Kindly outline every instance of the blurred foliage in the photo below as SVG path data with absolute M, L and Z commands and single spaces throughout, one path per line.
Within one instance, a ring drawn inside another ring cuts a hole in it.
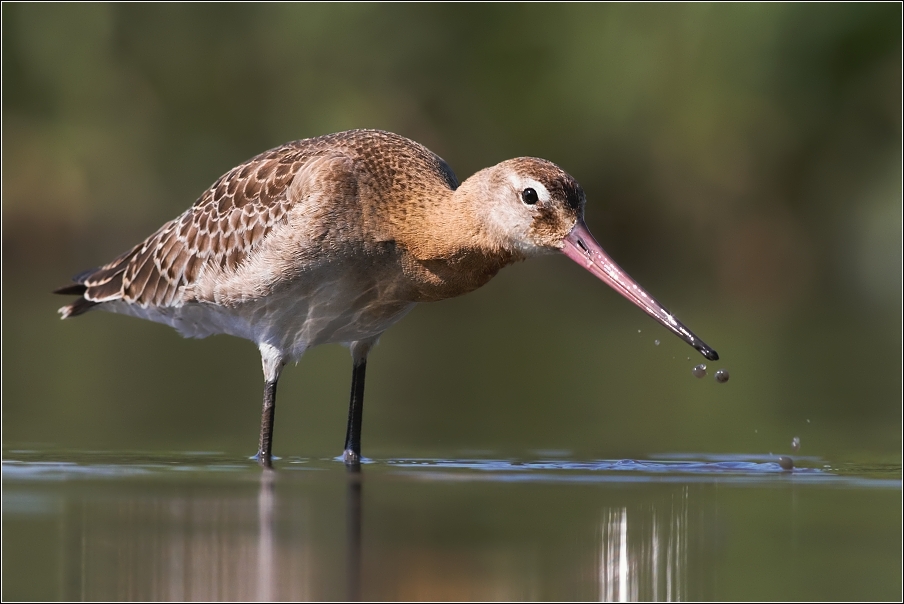
M 575 176 L 588 193 L 588 223 L 604 246 L 627 270 L 719 351 L 734 376 L 726 387 L 690 380 L 685 347 L 564 259 L 552 258 L 514 267 L 472 296 L 418 309 L 384 337 L 369 374 L 366 446 L 372 454 L 444 447 L 559 447 L 620 455 L 671 448 L 729 450 L 777 448 L 806 428 L 822 452 L 863 451 L 897 454 L 901 443 L 901 8 L 898 4 L 680 5 L 295 5 L 3 4 L 3 441 L 99 446 L 254 448 L 259 377 L 253 346 L 224 338 L 185 344 L 160 326 L 97 314 L 60 325 L 52 311 L 63 302 L 46 293 L 80 270 L 107 261 L 180 212 L 225 170 L 267 148 L 295 139 L 363 126 L 386 129 L 422 142 L 449 162 L 461 178 L 508 157 L 532 155 L 553 160 Z M 335 452 L 341 440 L 349 368 L 337 350 L 316 351 L 282 381 L 276 444 L 297 453 Z

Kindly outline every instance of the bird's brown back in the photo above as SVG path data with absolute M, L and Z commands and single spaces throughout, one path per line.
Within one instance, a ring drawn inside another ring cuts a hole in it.
M 146 240 L 102 267 L 83 273 L 75 278 L 77 285 L 60 288 L 59 293 L 82 293 L 84 297 L 63 311 L 65 316 L 79 314 L 96 304 L 116 300 L 147 306 L 177 306 L 192 299 L 184 297 L 205 269 L 225 273 L 235 272 L 252 252 L 262 244 L 276 227 L 284 223 L 296 200 L 291 193 L 292 180 L 314 159 L 329 154 L 345 156 L 352 162 L 355 174 L 334 174 L 335 179 L 355 178 L 360 181 L 359 192 L 368 197 L 367 208 L 360 208 L 365 223 L 390 225 L 405 221 L 407 211 L 400 199 L 412 201 L 450 194 L 459 185 L 456 176 L 444 161 L 421 145 L 395 134 L 374 130 L 354 130 L 292 142 L 265 152 L 232 169 L 220 178 L 182 215 L 164 225 Z M 370 228 L 371 237 L 394 238 L 393 228 L 389 226 L 386 234 Z M 328 179 L 330 175 L 319 174 L 317 178 Z

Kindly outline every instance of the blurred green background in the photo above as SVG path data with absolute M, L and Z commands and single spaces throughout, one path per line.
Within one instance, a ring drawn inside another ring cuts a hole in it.
M 252 454 L 256 448 L 262 379 L 254 345 L 224 336 L 189 342 L 165 326 L 99 312 L 61 323 L 55 311 L 66 299 L 48 293 L 80 270 L 106 262 L 188 207 L 217 177 L 242 160 L 287 141 L 353 128 L 383 128 L 420 141 L 448 161 L 460 178 L 510 157 L 529 155 L 552 159 L 577 178 L 588 194 L 587 223 L 618 263 L 723 356 L 700 381 L 689 370 L 701 357 L 563 256 L 514 265 L 474 295 L 419 307 L 384 336 L 369 365 L 363 446 L 366 456 L 493 454 L 531 457 L 558 450 L 577 456 L 641 457 L 662 452 L 788 452 L 792 436 L 802 438 L 802 453 L 840 460 L 901 459 L 901 5 L 842 5 L 69 5 L 3 4 L 3 178 L 3 448 L 68 448 L 102 450 L 210 450 Z M 349 352 L 335 346 L 316 349 L 282 375 L 274 451 L 276 455 L 331 456 L 342 450 L 350 375 Z M 711 373 L 720 366 L 731 371 L 731 382 L 717 386 Z

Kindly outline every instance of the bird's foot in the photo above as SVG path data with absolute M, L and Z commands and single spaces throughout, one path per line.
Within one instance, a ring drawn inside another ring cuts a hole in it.
M 343 453 L 342 458 L 344 463 L 348 466 L 359 466 L 361 461 L 360 453 L 358 453 L 350 449 L 346 449 Z
M 259 450 L 251 459 L 255 460 L 262 468 L 268 469 L 272 469 L 272 455 L 261 453 Z

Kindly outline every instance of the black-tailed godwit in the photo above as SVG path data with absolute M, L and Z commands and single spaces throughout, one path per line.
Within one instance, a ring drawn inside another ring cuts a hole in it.
M 200 338 L 227 333 L 256 342 L 261 353 L 265 383 L 258 461 L 270 468 L 276 387 L 283 366 L 314 346 L 327 343 L 348 344 L 353 360 L 352 388 L 344 455 L 346 463 L 359 464 L 364 385 L 367 356 L 381 334 L 419 303 L 459 296 L 485 285 L 503 266 L 537 255 L 562 251 L 711 360 L 719 355 L 677 320 L 610 259 L 583 224 L 585 195 L 577 181 L 550 161 L 523 156 L 480 171 L 461 183 L 447 164 L 423 146 L 396 134 L 374 130 L 356 130 L 292 142 L 261 154 L 221 176 L 186 212 L 107 265 L 83 272 L 55 293 L 81 296 L 60 310 L 64 319 L 97 308 L 169 324 L 184 336 Z

